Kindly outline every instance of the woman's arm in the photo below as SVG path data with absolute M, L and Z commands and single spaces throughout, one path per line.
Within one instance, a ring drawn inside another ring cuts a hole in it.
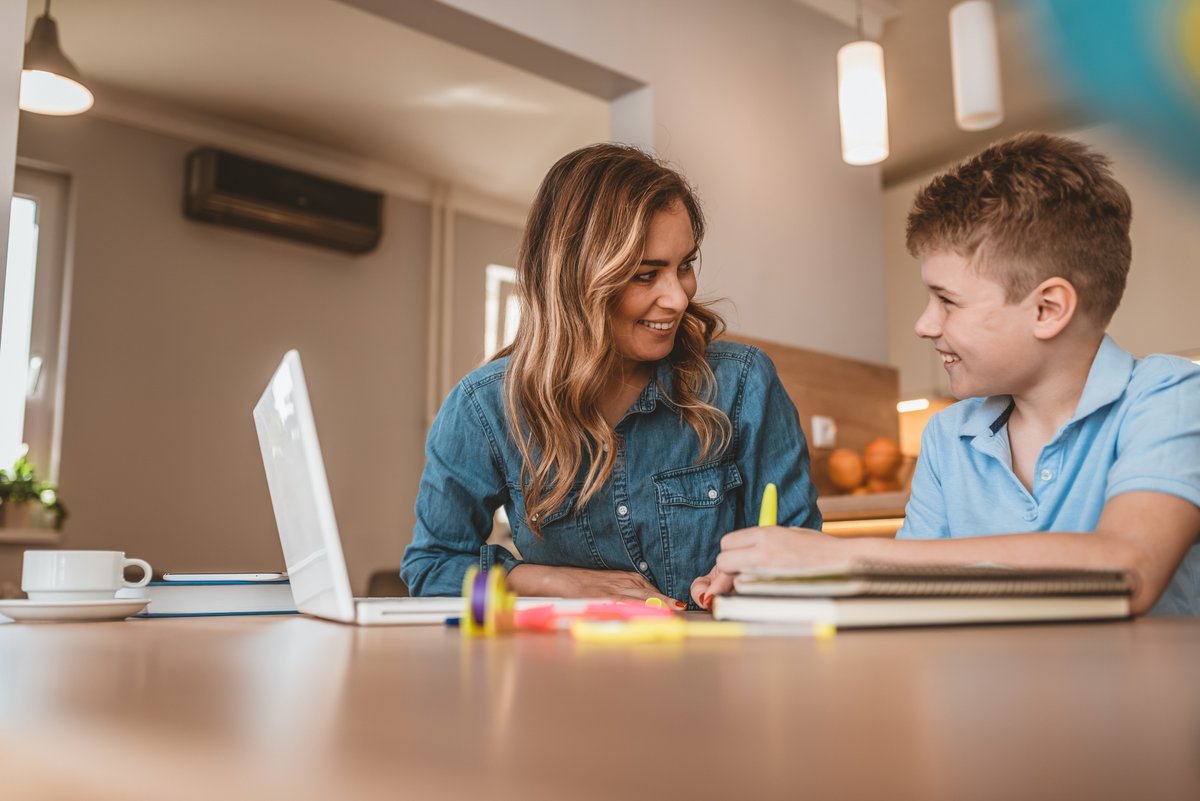
M 485 545 L 496 508 L 504 502 L 506 489 L 501 459 L 493 446 L 480 409 L 468 389 L 460 382 L 444 402 L 427 438 L 425 463 L 414 511 L 416 519 L 412 544 L 405 549 L 400 573 L 413 595 L 461 595 L 464 575 L 470 566 L 490 567 L 506 555 L 495 553 L 500 547 Z
M 522 596 L 543 596 L 577 598 L 607 598 L 644 601 L 649 598 L 656 598 L 671 606 L 682 608 L 686 605 L 664 595 L 640 574 L 632 571 L 602 570 L 571 567 L 561 567 L 522 563 L 515 566 L 508 574 L 508 588 Z

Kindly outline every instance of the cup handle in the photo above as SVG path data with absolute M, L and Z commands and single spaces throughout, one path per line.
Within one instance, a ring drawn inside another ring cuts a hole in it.
M 140 580 L 136 582 L 125 581 L 123 586 L 133 588 L 138 588 L 146 586 L 149 582 L 152 576 L 152 569 L 149 563 L 141 559 L 131 558 L 126 558 L 123 562 L 123 568 L 130 566 L 135 566 L 139 567 L 143 570 L 144 574 Z

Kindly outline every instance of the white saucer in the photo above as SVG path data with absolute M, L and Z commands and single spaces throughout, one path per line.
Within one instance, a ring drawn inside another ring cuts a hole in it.
M 148 598 L 140 599 L 116 599 L 77 601 L 60 601 L 0 600 L 0 617 L 7 617 L 17 621 L 48 622 L 121 620 L 139 612 L 150 602 Z

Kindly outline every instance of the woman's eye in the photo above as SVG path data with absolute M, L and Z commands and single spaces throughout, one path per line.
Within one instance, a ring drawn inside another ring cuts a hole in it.
M 952 301 L 947 298 L 943 296 L 938 296 L 938 300 L 943 305 L 950 306 L 954 305 Z
M 685 262 L 680 265 L 679 271 L 684 273 L 693 271 L 695 267 L 695 259 L 692 259 Z
M 652 282 L 656 274 L 656 270 L 644 273 L 636 274 L 633 279 L 635 282 L 644 283 L 648 283 Z

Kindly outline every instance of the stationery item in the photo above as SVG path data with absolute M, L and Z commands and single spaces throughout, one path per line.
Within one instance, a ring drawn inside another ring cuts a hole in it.
M 109 599 L 103 600 L 49 601 L 19 600 L 0 600 L 0 617 L 6 617 L 18 622 L 77 622 L 122 620 L 136 613 L 147 605 L 148 599 Z
M 601 622 L 655 619 L 676 619 L 676 614 L 659 598 L 650 598 L 641 603 L 602 599 L 521 598 L 508 590 L 505 572 L 501 569 L 481 571 L 472 566 L 464 577 L 462 615 L 453 619 L 465 637 L 488 637 L 520 631 L 537 631 L 550 632 L 568 629 L 577 619 Z
M 768 483 L 764 489 L 760 510 L 760 514 L 758 524 L 760 527 L 777 525 L 777 489 L 776 485 L 772 483 Z
M 119 598 L 144 598 L 150 603 L 139 616 L 152 617 L 270 614 L 293 614 L 297 612 L 288 581 L 262 581 L 224 580 L 225 574 L 210 574 L 215 577 L 210 580 L 152 582 L 144 588 L 123 589 L 117 593 Z
M 736 594 L 719 596 L 713 602 L 714 618 L 721 620 L 773 622 L 822 621 L 841 628 L 1129 618 L 1129 596 L 1132 588 L 1128 575 L 1116 571 L 1020 569 L 996 565 L 943 566 L 909 566 L 858 564 L 835 569 L 763 571 L 739 575 L 734 582 Z
M 152 568 L 145 560 L 126 558 L 124 552 L 81 550 L 27 550 L 24 555 L 21 587 L 32 601 L 64 602 L 98 600 L 113 600 L 117 590 L 123 587 L 143 587 L 150 581 Z M 124 580 L 124 569 L 129 566 L 139 567 L 144 575 L 136 583 Z
M 833 636 L 836 630 L 833 626 L 822 623 L 815 624 L 807 621 L 797 624 L 766 624 L 685 620 L 677 616 L 670 619 L 636 619 L 627 621 L 579 619 L 572 622 L 570 628 L 573 639 L 580 642 L 618 644 L 677 642 L 690 638 L 705 639 L 725 639 L 766 636 L 779 637 L 813 636 L 824 639 Z

